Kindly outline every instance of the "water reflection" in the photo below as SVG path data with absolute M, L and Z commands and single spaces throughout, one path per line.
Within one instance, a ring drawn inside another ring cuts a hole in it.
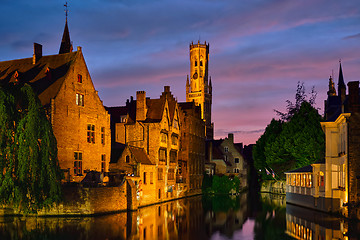
M 138 239 L 142 240 L 151 239 L 209 239 L 213 240 L 232 239 L 317 239 L 357 239 L 359 223 L 349 223 L 342 219 L 333 217 L 322 213 L 286 204 L 285 196 L 269 194 L 254 195 L 243 194 L 239 196 L 193 197 L 142 208 L 134 212 L 127 212 L 96 217 L 60 218 L 28 218 L 12 217 L 0 218 L 0 239 L 64 239 L 68 240 L 75 239 L 89 240 L 106 239 Z

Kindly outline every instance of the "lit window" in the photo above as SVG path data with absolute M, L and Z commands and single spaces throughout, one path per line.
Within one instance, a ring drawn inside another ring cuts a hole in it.
M 126 123 L 127 117 L 126 115 L 121 115 L 120 118 L 120 123 Z
M 80 152 L 74 152 L 74 175 L 82 175 L 82 153 Z
M 76 93 L 76 105 L 80 106 L 84 106 L 84 95 L 82 94 Z
M 101 172 L 104 173 L 106 168 L 106 159 L 105 154 L 102 154 L 101 157 Z
M 101 130 L 101 144 L 105 145 L 105 127 L 102 127 Z
M 95 125 L 88 124 L 87 127 L 87 142 L 90 143 L 95 143 Z
M 82 75 L 78 74 L 78 83 L 82 83 Z

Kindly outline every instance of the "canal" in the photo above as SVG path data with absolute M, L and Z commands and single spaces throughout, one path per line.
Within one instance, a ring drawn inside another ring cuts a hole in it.
M 245 193 L 237 197 L 221 196 L 207 198 L 199 196 L 172 201 L 142 208 L 135 212 L 127 212 L 94 217 L 62 218 L 28 218 L 12 217 L 0 218 L 0 239 L 63 239 L 68 240 L 73 239 L 92 240 L 105 239 L 109 240 L 116 239 L 179 239 L 183 240 L 190 239 L 211 239 L 215 240 L 240 239 L 248 240 L 255 239 L 358 239 L 360 225 L 356 222 L 348 222 L 341 218 L 337 218 L 326 214 L 290 205 L 286 205 L 285 196 L 268 194 L 252 195 Z

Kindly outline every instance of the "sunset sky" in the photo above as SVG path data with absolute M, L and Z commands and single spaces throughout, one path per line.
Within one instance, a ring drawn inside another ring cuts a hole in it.
M 190 70 L 189 61 L 189 43 L 197 41 L 210 43 L 209 73 L 212 78 L 213 88 L 213 117 L 216 138 L 227 136 L 228 131 L 235 133 L 235 142 L 255 143 L 270 120 L 276 116 L 273 109 L 285 111 L 286 100 L 294 100 L 297 81 L 303 81 L 308 93 L 313 85 L 318 93 L 317 106 L 323 115 L 323 104 L 328 88 L 328 78 L 334 71 L 335 81 L 337 85 L 339 62 L 341 58 L 345 81 L 360 80 L 360 0 L 319 0 L 305 1 L 283 0 L 79 0 L 69 1 L 69 15 L 68 19 L 70 34 L 74 47 L 81 46 L 95 87 L 106 106 L 117 106 L 125 104 L 126 99 L 136 95 L 136 91 L 144 90 L 150 98 L 158 98 L 163 90 L 163 85 L 169 85 L 175 97 L 180 101 L 185 101 L 185 89 L 186 77 Z M 65 22 L 64 1 L 54 0 L 2 0 L 0 19 L 0 61 L 31 57 L 33 53 L 33 41 L 43 45 L 43 55 L 52 55 L 58 53 Z

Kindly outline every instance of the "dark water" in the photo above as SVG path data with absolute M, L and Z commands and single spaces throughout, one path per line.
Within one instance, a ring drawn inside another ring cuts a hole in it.
M 106 239 L 210 239 L 216 240 L 231 239 L 334 239 L 357 239 L 357 231 L 358 223 L 349 223 L 340 218 L 336 218 L 325 214 L 285 204 L 285 196 L 267 194 L 250 196 L 250 194 L 246 193 L 236 197 L 221 196 L 210 198 L 200 196 L 178 200 L 142 208 L 135 212 L 129 212 L 95 217 L 77 218 L 24 218 L 14 217 L 0 218 L 0 239 L 81 239 L 85 240 Z

